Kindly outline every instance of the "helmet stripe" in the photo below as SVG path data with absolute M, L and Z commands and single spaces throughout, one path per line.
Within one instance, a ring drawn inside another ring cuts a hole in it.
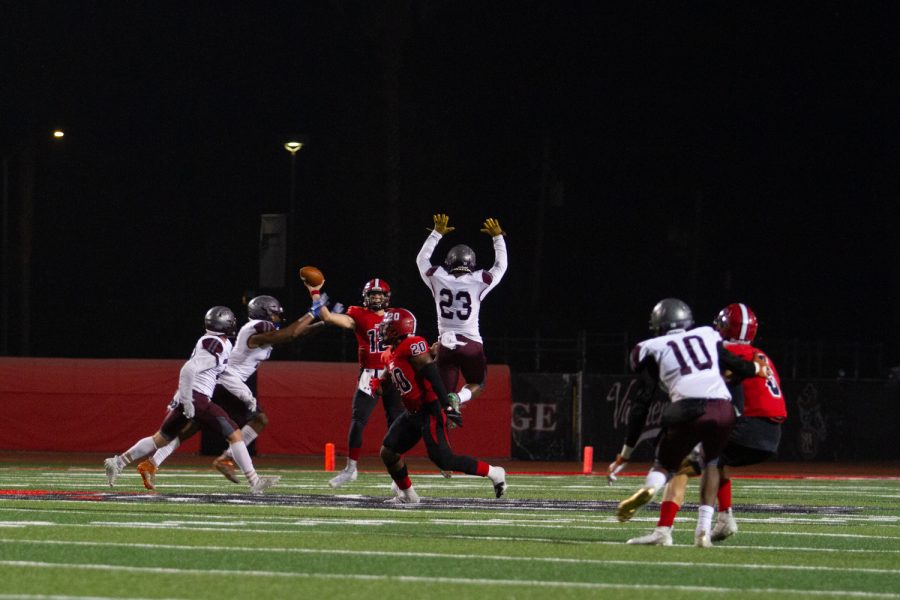
M 739 305 L 741 312 L 741 321 L 740 341 L 746 341 L 747 339 L 748 330 L 749 324 L 749 316 L 747 306 L 742 303 L 737 304 Z

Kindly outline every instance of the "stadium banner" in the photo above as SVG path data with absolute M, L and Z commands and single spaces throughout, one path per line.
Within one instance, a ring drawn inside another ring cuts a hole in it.
M 0 439 L 0 451 L 123 452 L 139 439 L 156 431 L 165 417 L 167 406 L 177 389 L 182 360 L 0 358 L 0 426 L 5 433 Z M 258 401 L 269 417 L 270 424 L 257 441 L 258 454 L 323 454 L 325 443 L 334 442 L 338 456 L 346 456 L 352 397 L 359 373 L 356 363 L 269 361 L 261 365 L 258 374 Z M 509 457 L 511 440 L 511 389 L 509 368 L 504 365 L 489 365 L 487 388 L 479 398 L 463 405 L 464 426 L 449 433 L 455 450 L 481 458 Z M 380 406 L 374 411 L 365 432 L 363 452 L 369 455 L 377 454 L 386 429 L 384 413 Z M 185 442 L 181 451 L 198 452 L 200 435 Z M 425 455 L 422 443 L 409 454 Z
M 512 456 L 517 459 L 546 461 L 573 460 L 578 456 L 574 423 L 577 375 L 567 374 L 517 374 L 512 379 Z

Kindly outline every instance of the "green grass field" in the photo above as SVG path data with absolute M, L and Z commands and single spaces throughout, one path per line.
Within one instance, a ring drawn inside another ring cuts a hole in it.
M 100 462 L 96 465 L 0 464 L 0 598 L 197 598 L 258 600 L 272 598 L 662 598 L 739 597 L 766 598 L 809 597 L 900 598 L 900 479 L 737 479 L 733 496 L 740 532 L 710 550 L 692 547 L 696 505 L 685 506 L 676 525 L 674 547 L 627 546 L 625 540 L 653 529 L 657 505 L 648 505 L 627 525 L 616 522 L 613 507 L 643 482 L 641 477 L 625 477 L 613 488 L 601 477 L 510 474 L 508 498 L 495 501 L 489 481 L 459 475 L 447 480 L 431 472 L 412 475 L 423 504 L 412 507 L 385 506 L 391 480 L 377 471 L 362 473 L 358 481 L 336 492 L 326 486 L 331 473 L 297 468 L 260 469 L 283 476 L 280 485 L 255 499 L 211 470 L 180 465 L 162 470 L 158 477 L 158 494 L 145 494 L 133 468 L 122 475 L 115 489 L 108 488 Z M 692 484 L 688 499 L 696 499 L 696 484 Z

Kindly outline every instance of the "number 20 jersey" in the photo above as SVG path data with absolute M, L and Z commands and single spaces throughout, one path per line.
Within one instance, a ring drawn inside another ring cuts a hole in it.
M 427 341 L 420 336 L 412 335 L 400 341 L 397 346 L 386 356 L 387 360 L 386 366 L 394 386 L 400 391 L 402 401 L 407 410 L 413 412 L 418 411 L 422 404 L 437 400 L 437 395 L 424 375 L 413 367 L 410 361 L 412 357 L 427 353 L 429 349 Z
M 718 345 L 723 341 L 720 334 L 711 327 L 703 326 L 686 331 L 677 331 L 640 342 L 631 353 L 632 368 L 636 371 L 655 365 L 659 370 L 659 380 L 673 402 L 688 398 L 732 399 L 720 372 Z

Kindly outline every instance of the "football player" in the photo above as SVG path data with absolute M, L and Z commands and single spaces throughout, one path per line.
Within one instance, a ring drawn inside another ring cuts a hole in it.
M 437 312 L 439 340 L 435 348 L 437 364 L 445 387 L 451 391 L 456 390 L 461 405 L 479 396 L 484 388 L 487 369 L 487 363 L 480 331 L 479 315 L 482 300 L 501 280 L 507 269 L 507 252 L 503 230 L 495 218 L 486 219 L 481 230 L 492 237 L 494 250 L 494 265 L 488 270 L 477 270 L 475 252 L 467 245 L 456 245 L 448 251 L 442 265 L 431 265 L 431 257 L 440 240 L 456 228 L 448 226 L 449 218 L 446 214 L 433 215 L 434 227 L 417 255 L 416 261 L 422 279 L 432 292 Z M 466 383 L 459 388 L 460 374 Z
M 733 303 L 722 309 L 714 320 L 714 326 L 724 339 L 724 346 L 740 358 L 751 359 L 761 355 L 766 357 L 770 372 L 767 378 L 750 377 L 738 382 L 732 374 L 728 382 L 735 406 L 739 414 L 727 444 L 719 458 L 718 515 L 710 536 L 713 542 L 723 540 L 737 532 L 738 528 L 732 512 L 731 481 L 729 474 L 731 468 L 762 463 L 776 454 L 781 439 L 781 427 L 787 416 L 784 398 L 778 373 L 768 356 L 752 344 L 758 330 L 758 320 L 753 310 L 743 303 Z M 628 544 L 671 545 L 674 520 L 683 501 L 688 477 L 699 474 L 699 464 L 703 458 L 701 447 L 696 449 L 667 485 L 660 508 L 660 516 L 655 530 L 644 536 L 628 540 Z
M 246 382 L 257 371 L 259 364 L 270 357 L 274 346 L 291 342 L 321 329 L 324 324 L 315 322 L 322 304 L 327 302 L 327 296 L 323 295 L 302 317 L 286 327 L 280 328 L 284 313 L 281 303 L 274 297 L 266 295 L 252 297 L 247 304 L 248 321 L 239 331 L 228 363 L 224 371 L 218 378 L 211 400 L 223 408 L 232 419 L 241 426 L 242 436 L 246 446 L 255 440 L 268 423 L 268 418 Z M 155 490 L 155 476 L 159 467 L 185 439 L 189 438 L 200 429 L 195 422 L 192 427 L 185 428 L 169 443 L 156 451 L 153 456 L 137 465 L 145 488 Z M 213 461 L 213 466 L 232 482 L 238 483 L 232 450 L 228 449 Z
M 392 424 L 384 437 L 380 455 L 393 481 L 392 487 L 396 496 L 387 502 L 402 504 L 419 502 L 419 497 L 412 486 L 403 455 L 423 439 L 430 459 L 441 470 L 458 472 L 486 477 L 492 481 L 496 498 L 502 497 L 506 492 L 505 470 L 468 456 L 454 454 L 447 440 L 446 430 L 449 420 L 461 426 L 462 418 L 445 388 L 431 356 L 429 345 L 423 337 L 416 335 L 416 318 L 406 309 L 390 309 L 385 315 L 381 325 L 381 337 L 389 347 L 384 353 L 385 381 L 378 386 L 383 389 L 393 387 L 399 390 L 405 410 Z
M 204 318 L 205 332 L 196 343 L 190 358 L 183 366 L 180 372 L 178 390 L 169 405 L 168 412 L 159 430 L 152 435 L 141 439 L 123 454 L 114 456 L 103 461 L 109 484 L 111 488 L 126 465 L 155 451 L 175 439 L 179 432 L 192 420 L 221 433 L 229 442 L 235 461 L 240 467 L 248 481 L 251 494 L 260 494 L 278 481 L 280 477 L 260 477 L 255 470 L 240 429 L 221 407 L 212 402 L 211 398 L 217 379 L 225 369 L 233 348 L 231 340 L 236 331 L 236 317 L 228 307 L 216 306 L 208 310 Z
M 357 340 L 360 371 L 352 401 L 352 414 L 348 437 L 348 456 L 345 468 L 328 482 L 331 487 L 336 488 L 356 480 L 358 476 L 358 462 L 363 442 L 363 432 L 378 401 L 372 390 L 372 381 L 378 379 L 384 370 L 380 355 L 386 348 L 381 338 L 378 327 L 390 303 L 391 293 L 390 285 L 384 279 L 374 278 L 365 283 L 362 292 L 362 306 L 350 306 L 344 314 L 339 314 L 323 306 L 320 315 L 322 320 L 326 323 L 354 331 Z M 389 389 L 381 396 L 388 427 L 404 411 L 397 393 Z M 318 296 L 325 281 L 315 286 L 306 285 L 313 299 Z
M 631 367 L 639 376 L 638 391 L 631 409 L 625 443 L 609 470 L 614 475 L 629 458 L 643 428 L 653 391 L 661 385 L 669 395 L 670 402 L 663 412 L 662 421 L 663 429 L 658 437 L 654 464 L 645 479 L 644 486 L 618 505 L 617 516 L 620 521 L 627 521 L 662 488 L 680 467 L 683 460 L 698 443 L 703 443 L 707 465 L 714 468 L 734 426 L 735 416 L 732 398 L 721 373 L 726 367 L 739 377 L 768 377 L 769 370 L 763 357 L 755 357 L 753 361 L 742 360 L 724 348 L 720 334 L 710 326 L 703 326 L 691 329 L 694 323 L 692 313 L 687 304 L 675 298 L 667 298 L 656 304 L 651 313 L 650 330 L 654 337 L 637 344 L 631 354 Z M 701 482 L 700 505 L 695 533 L 695 546 L 711 547 L 710 532 L 719 480 L 718 469 L 704 467 Z

